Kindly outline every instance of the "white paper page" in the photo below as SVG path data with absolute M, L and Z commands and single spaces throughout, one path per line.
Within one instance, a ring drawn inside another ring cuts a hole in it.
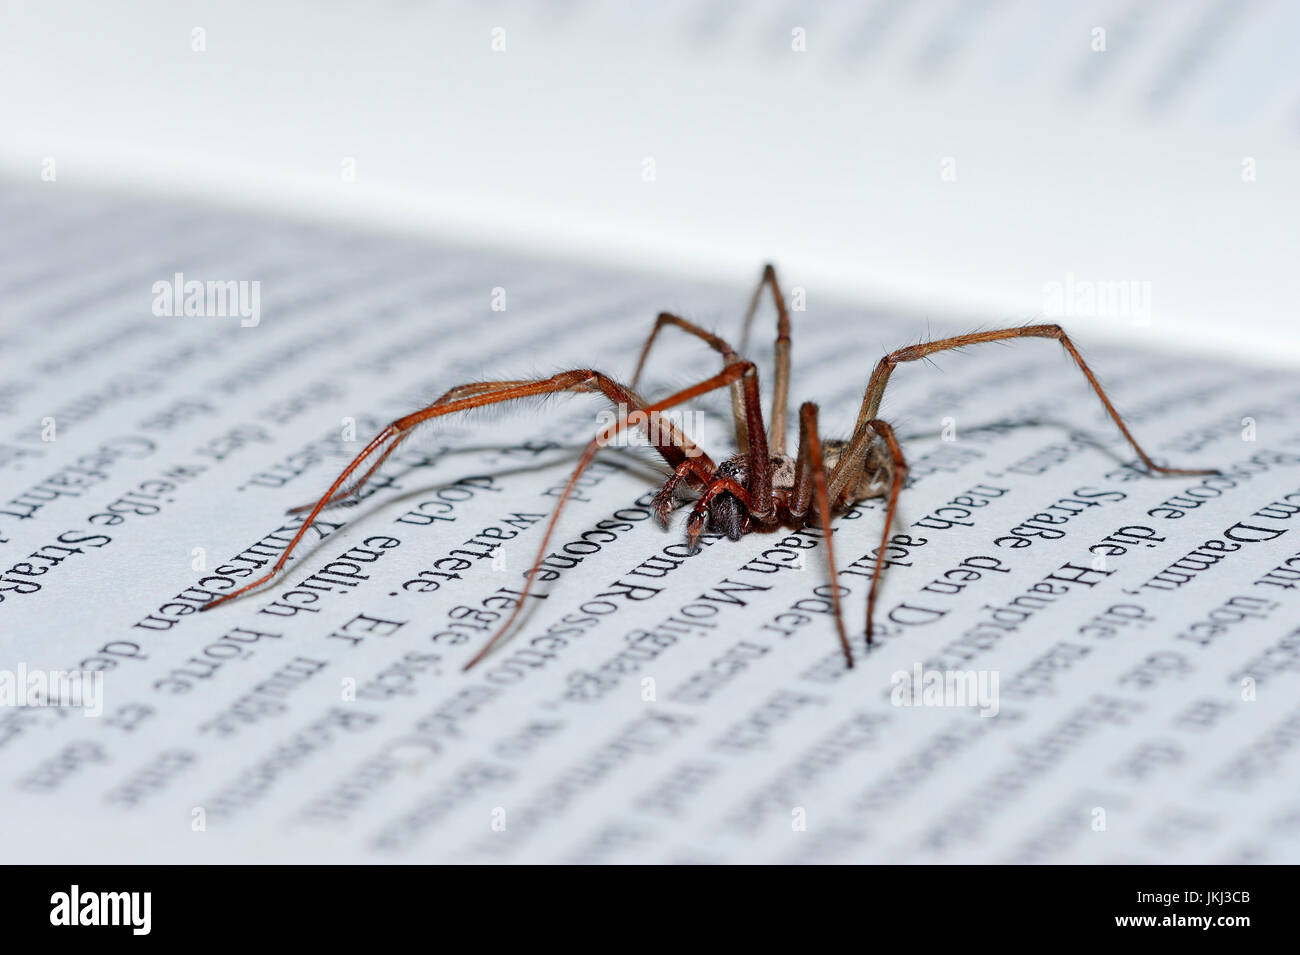
M 0 192 L 3 389 L 0 393 L 0 675 L 102 668 L 102 715 L 39 707 L 0 709 L 0 853 L 6 862 L 273 862 L 1296 861 L 1300 522 L 1300 385 L 1291 371 L 1091 345 L 1087 326 L 1071 330 L 1141 441 L 1160 461 L 1223 469 L 1222 479 L 1146 477 L 1080 375 L 1051 340 L 985 346 L 899 369 L 884 403 L 911 463 L 869 653 L 861 641 L 868 568 L 882 529 L 879 499 L 835 521 L 839 577 L 859 665 L 846 671 L 827 610 L 824 542 L 812 529 L 716 539 L 686 557 L 680 511 L 665 532 L 646 508 L 665 471 L 648 450 L 605 450 L 561 520 L 538 595 L 509 642 L 470 673 L 461 672 L 524 579 L 548 512 L 605 405 L 591 396 L 560 397 L 428 428 L 392 458 L 372 496 L 326 515 L 275 586 L 200 615 L 203 581 L 219 590 L 275 555 L 297 523 L 284 510 L 315 498 L 379 427 L 458 383 L 592 366 L 625 380 L 656 312 L 668 308 L 733 336 L 751 289 L 608 271 L 97 193 L 7 185 Z M 833 302 L 796 272 L 781 272 L 794 317 L 793 401 L 819 401 L 826 436 L 849 433 L 869 370 L 887 349 L 970 328 Z M 256 316 L 156 316 L 154 284 L 184 280 L 260 282 Z M 642 390 L 657 397 L 716 372 L 718 357 L 695 341 L 664 333 Z M 895 705 L 896 673 L 973 672 L 980 705 Z M 717 461 L 733 450 L 725 392 L 690 405 L 692 433 Z M 770 377 L 768 304 L 753 336 L 765 383 Z

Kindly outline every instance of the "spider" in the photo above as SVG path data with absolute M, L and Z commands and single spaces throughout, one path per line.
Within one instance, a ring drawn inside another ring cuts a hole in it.
M 282 569 L 319 513 L 354 496 L 418 425 L 435 418 L 492 404 L 563 392 L 601 393 L 619 413 L 585 448 L 552 513 L 520 597 L 502 626 L 465 665 L 466 671 L 483 659 L 510 629 L 524 605 L 563 508 L 595 454 L 628 427 L 639 427 L 673 471 L 651 502 L 657 521 L 666 527 L 673 510 L 694 500 L 684 528 L 689 549 L 694 553 L 706 528 L 737 540 L 749 532 L 818 523 L 825 541 L 828 569 L 833 583 L 837 574 L 831 534 L 831 516 L 869 498 L 887 497 L 882 535 L 867 596 L 865 640 L 872 643 L 874 611 L 885 553 L 908 468 L 893 428 L 877 415 L 888 382 L 897 365 L 963 346 L 1023 337 L 1056 339 L 1078 367 L 1125 439 L 1150 471 L 1167 475 L 1213 475 L 1214 469 L 1178 469 L 1157 465 L 1137 442 L 1065 331 L 1057 324 L 1033 324 L 943 338 L 898 349 L 882 357 L 872 371 L 850 439 L 821 441 L 818 431 L 818 405 L 807 401 L 799 407 L 799 441 L 795 455 L 787 454 L 787 410 L 791 361 L 791 323 L 774 267 L 768 263 L 751 298 L 742 324 L 740 349 L 689 320 L 667 312 L 658 314 L 628 386 L 594 369 L 573 369 L 543 379 L 476 382 L 453 387 L 430 405 L 393 421 L 367 444 L 315 503 L 290 509 L 289 514 L 308 514 L 273 568 L 263 576 L 202 606 L 207 611 L 273 579 Z M 659 332 L 670 325 L 696 337 L 721 355 L 722 371 L 657 401 L 647 402 L 635 390 Z M 661 411 L 729 386 L 738 450 L 718 465 Z M 778 314 L 770 426 L 765 429 L 756 366 L 744 358 L 750 329 L 766 288 Z M 832 606 L 839 641 L 848 668 L 854 664 L 837 587 L 831 586 Z M 369 460 L 369 466 L 345 488 L 345 484 Z

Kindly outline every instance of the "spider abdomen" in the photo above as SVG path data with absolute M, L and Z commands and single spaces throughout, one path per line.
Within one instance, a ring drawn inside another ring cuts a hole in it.
M 838 503 L 846 505 L 851 502 L 882 496 L 888 492 L 893 476 L 892 458 L 887 445 L 882 437 L 877 437 L 870 443 L 864 456 L 862 469 L 856 479 L 845 488 Z M 823 458 L 825 469 L 829 473 L 834 471 L 848 448 L 848 442 L 841 440 L 828 440 L 823 443 Z

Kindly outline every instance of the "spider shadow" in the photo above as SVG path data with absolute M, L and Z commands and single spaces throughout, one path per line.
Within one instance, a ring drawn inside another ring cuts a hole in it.
M 1064 432 L 1075 442 L 1087 448 L 1099 451 L 1111 459 L 1116 464 L 1125 464 L 1125 459 L 1111 447 L 1103 443 L 1090 432 L 1053 417 L 1029 417 L 1018 419 L 1006 419 L 964 428 L 963 433 L 982 433 L 1025 428 L 1053 429 Z M 906 444 L 911 441 L 931 440 L 943 437 L 943 429 L 916 431 L 897 435 L 906 456 Z
M 393 486 L 422 468 L 441 466 L 446 459 L 460 455 L 503 454 L 518 446 L 509 444 L 463 446 L 432 452 L 421 452 L 415 448 L 394 455 L 392 459 L 405 465 L 384 473 L 377 473 L 373 479 L 373 489 L 358 499 L 345 500 L 326 506 L 318 516 L 318 521 L 333 512 L 346 509 L 349 513 L 345 520 L 349 524 L 369 518 L 370 513 L 352 514 L 380 491 Z M 572 466 L 587 446 L 583 444 L 559 445 L 541 452 L 532 460 L 514 466 L 492 469 L 476 469 L 436 483 L 424 484 L 401 491 L 377 504 L 375 509 L 382 509 L 408 502 L 458 485 L 467 478 L 487 476 L 494 480 L 524 474 L 532 474 L 567 465 Z M 643 478 L 652 483 L 661 483 L 671 474 L 666 468 L 657 468 L 654 462 L 631 454 L 607 454 L 600 458 L 601 463 Z M 329 537 L 322 537 L 296 554 L 293 564 L 309 560 L 327 544 Z M 265 590 L 273 589 L 282 579 L 267 582 Z M 422 459 L 415 463 L 410 463 L 417 455 Z M 285 577 L 290 570 L 286 565 Z

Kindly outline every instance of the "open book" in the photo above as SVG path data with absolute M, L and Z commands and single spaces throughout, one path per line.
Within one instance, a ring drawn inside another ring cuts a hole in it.
M 12 152 L 0 194 L 0 837 L 6 861 L 317 862 L 1292 862 L 1300 858 L 1300 756 L 1300 378 L 1280 361 L 1297 346 L 1293 333 L 1255 363 L 1205 352 L 1243 333 L 1194 310 L 1183 324 L 1176 279 L 1204 250 L 1068 270 L 1075 239 L 1038 236 L 1008 245 L 1024 219 L 979 221 L 996 239 L 970 253 L 985 264 L 1033 254 L 1032 286 L 1006 271 L 972 298 L 983 307 L 1012 287 L 1000 325 L 1040 314 L 1065 324 L 1138 439 L 1162 464 L 1220 469 L 1219 477 L 1153 477 L 1145 472 L 1069 358 L 1050 340 L 981 346 L 899 368 L 883 405 L 911 466 L 887 556 L 872 647 L 863 642 L 866 591 L 881 532 L 882 500 L 865 500 L 833 523 L 839 575 L 830 581 L 824 537 L 813 527 L 684 545 L 683 511 L 663 530 L 649 504 L 667 469 L 634 439 L 601 452 L 564 511 L 519 624 L 477 668 L 461 670 L 510 611 L 580 449 L 609 418 L 597 397 L 564 396 L 438 420 L 400 446 L 359 500 L 325 511 L 276 583 L 206 614 L 199 607 L 273 563 L 303 521 L 286 510 L 315 500 L 378 429 L 457 384 L 594 367 L 626 382 L 656 314 L 667 309 L 734 337 L 763 260 L 746 242 L 718 246 L 722 281 L 661 255 L 639 270 L 590 251 L 622 228 L 561 230 L 555 249 L 484 245 L 482 224 L 437 240 L 367 223 L 233 209 L 165 194 L 187 168 L 212 196 L 250 183 L 145 142 L 155 193 L 78 185 L 60 145 L 53 179 L 23 174 Z M 850 434 L 870 369 L 888 349 L 997 322 L 987 306 L 957 314 L 920 294 L 921 271 L 875 298 L 855 291 L 845 253 L 818 271 L 816 246 L 781 273 L 793 321 L 793 403 L 817 401 L 826 438 Z M 671 329 L 660 337 L 639 390 L 656 398 L 718 372 L 717 354 Z M 726 389 L 689 403 L 675 419 L 717 461 L 735 450 Z M 764 302 L 748 348 L 769 393 L 773 315 Z M 576 44 L 610 26 L 582 7 L 545 42 Z M 1244 239 L 1278 257 L 1276 208 L 1262 202 L 1243 213 L 1262 226 Z M 402 194 L 363 193 L 389 213 L 406 199 L 446 227 L 457 208 L 422 206 L 420 182 Z M 858 665 L 846 670 L 830 612 L 830 586 L 839 586 Z M 849 240 L 856 255 L 896 241 L 900 261 L 927 244 L 922 231 Z M 961 252 L 938 249 L 929 269 L 944 299 L 974 288 L 941 283 Z M 378 56 L 368 41 L 412 10 L 356 25 L 358 57 Z M 301 204 L 356 211 L 305 173 Z M 934 40 L 918 71 L 949 62 L 960 31 Z M 273 138 L 261 197 L 276 192 L 275 162 L 294 160 Z M 886 32 L 894 4 L 879 3 L 859 42 Z M 1134 279 L 1090 290 L 1124 307 L 1103 315 L 1079 283 Z M 649 245 L 660 253 L 670 224 L 647 212 Z M 211 55 L 228 55 L 234 34 L 207 26 Z M 1180 103 L 1173 72 L 1148 107 Z M 93 132 L 63 142 L 72 156 L 95 153 Z M 507 50 L 538 43 L 536 31 L 507 29 Z M 636 148 L 632 166 L 653 152 L 662 177 L 673 149 Z M 525 238 L 550 207 L 519 207 Z M 1226 139 L 1222 156 L 1241 190 L 1239 150 Z M 473 193 L 472 143 L 454 154 Z M 1286 139 L 1279 112 L 1259 109 L 1260 123 Z M 1103 82 L 1078 65 L 1072 74 L 1083 91 Z M 803 208 L 821 209 L 848 173 Z M 298 30 L 328 31 L 335 9 Z M 1122 330 L 1170 345 L 1134 347 Z M 480 24 L 445 11 L 468 36 Z M 785 21 L 764 5 L 759 26 Z

